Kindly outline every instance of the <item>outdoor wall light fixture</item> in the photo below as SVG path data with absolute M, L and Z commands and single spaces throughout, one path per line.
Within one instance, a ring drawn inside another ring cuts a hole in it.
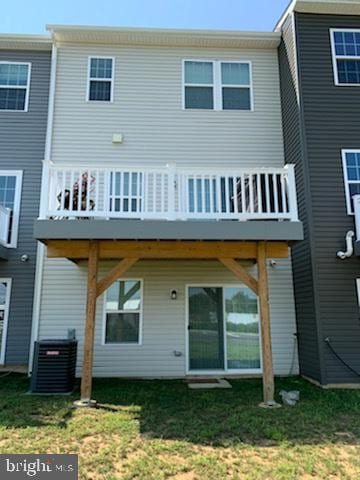
M 176 300 L 177 298 L 177 290 L 174 289 L 170 291 L 170 297 L 172 300 Z
M 20 258 L 21 262 L 25 263 L 26 262 L 29 260 L 29 256 L 27 254 L 23 254 Z

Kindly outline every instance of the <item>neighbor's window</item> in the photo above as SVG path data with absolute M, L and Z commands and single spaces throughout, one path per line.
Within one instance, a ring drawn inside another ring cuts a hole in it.
M 355 195 L 360 195 L 360 151 L 343 151 L 343 160 L 344 178 L 346 195 L 347 209 L 349 214 L 354 214 L 353 197 Z
M 30 73 L 31 63 L 4 62 L 0 62 L 0 110 L 15 111 L 27 111 L 28 109 L 29 90 L 30 78 Z
M 188 60 L 184 62 L 184 105 L 185 109 L 203 109 L 226 110 L 252 110 L 252 105 L 251 66 L 249 62 L 236 62 L 202 61 Z
M 101 58 L 89 57 L 89 68 L 88 91 L 88 101 L 94 101 L 111 102 L 113 99 L 113 78 L 114 58 Z
M 348 30 L 336 30 L 331 31 L 332 52 L 334 69 L 335 83 L 337 85 L 360 85 L 360 30 L 356 31 Z
M 106 296 L 106 308 L 105 343 L 112 343 L 139 344 L 141 335 L 141 317 L 142 295 L 142 285 L 140 280 L 119 280 L 112 285 L 107 291 Z
M 19 218 L 20 214 L 20 202 L 22 182 L 22 171 L 0 171 L 0 243 L 9 247 L 16 247 L 17 242 Z

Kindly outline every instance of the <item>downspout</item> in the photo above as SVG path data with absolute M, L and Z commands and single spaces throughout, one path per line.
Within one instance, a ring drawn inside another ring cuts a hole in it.
M 54 112 L 54 105 L 56 81 L 57 59 L 57 48 L 55 40 L 52 36 L 53 40 L 51 62 L 48 111 L 47 126 L 45 146 L 45 152 L 43 164 L 40 196 L 39 217 L 44 219 L 44 206 L 47 205 L 48 199 L 43 194 L 48 191 L 46 187 L 48 179 L 44 173 L 47 171 L 46 167 L 49 163 L 51 159 L 52 136 Z M 34 343 L 38 338 L 40 315 L 40 309 L 42 285 L 45 253 L 45 247 L 42 243 L 38 242 L 37 251 L 35 277 L 33 302 L 32 321 L 32 326 L 30 342 L 28 369 L 28 376 L 32 371 L 32 367 L 34 352 Z

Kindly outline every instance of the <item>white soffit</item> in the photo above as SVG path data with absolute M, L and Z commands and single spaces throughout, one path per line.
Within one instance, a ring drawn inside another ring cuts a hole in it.
M 280 35 L 276 32 L 244 32 L 232 31 L 156 29 L 128 28 L 106 27 L 68 26 L 56 26 L 50 25 L 46 27 L 52 34 L 53 38 L 56 43 L 63 44 L 70 43 L 124 45 L 169 46 L 215 47 L 234 48 L 255 48 L 266 49 L 277 48 L 280 41 Z

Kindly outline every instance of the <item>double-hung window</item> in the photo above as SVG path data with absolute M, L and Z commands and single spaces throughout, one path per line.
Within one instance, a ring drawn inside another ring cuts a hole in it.
M 342 86 L 354 86 L 360 85 L 360 30 L 332 29 L 330 33 L 331 37 L 331 41 L 335 84 Z
M 233 110 L 252 110 L 252 90 L 251 67 L 250 62 L 216 61 L 184 60 L 184 109 Z
M 106 291 L 105 318 L 105 344 L 141 344 L 142 302 L 142 282 L 139 280 L 118 280 Z
M 15 248 L 17 244 L 18 228 L 20 212 L 20 205 L 22 181 L 22 171 L 0 171 L 0 243 L 8 247 Z
M 343 162 L 344 178 L 346 198 L 347 210 L 348 214 L 354 214 L 353 195 L 360 195 L 360 151 L 348 150 L 343 150 L 342 154 L 343 158 Z
M 12 62 L 0 61 L 0 110 L 11 111 L 21 111 L 25 112 L 28 110 L 29 94 L 30 79 L 31 63 L 26 63 Z
M 113 91 L 114 69 L 114 59 L 107 57 L 89 57 L 88 78 L 88 88 L 87 101 L 113 102 Z

